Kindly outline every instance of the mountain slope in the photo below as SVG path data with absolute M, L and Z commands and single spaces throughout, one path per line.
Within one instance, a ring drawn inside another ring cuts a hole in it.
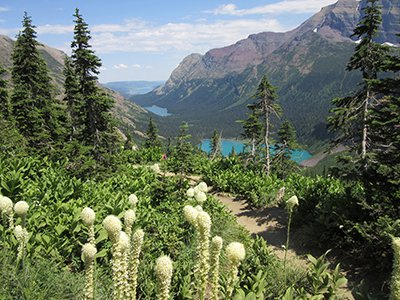
M 148 123 L 148 112 L 136 104 L 127 100 L 114 90 L 104 87 L 99 84 L 100 87 L 105 89 L 116 102 L 112 112 L 117 120 L 119 120 L 136 128 L 137 124 L 143 122 L 143 125 Z M 38 48 L 41 53 L 41 57 L 45 59 L 50 72 L 49 74 L 53 79 L 52 84 L 54 84 L 56 93 L 58 94 L 58 97 L 62 97 L 63 90 L 64 76 L 61 74 L 64 67 L 64 59 L 66 54 L 62 51 L 50 47 L 46 45 L 43 45 Z M 12 67 L 12 60 L 11 55 L 13 46 L 15 41 L 8 36 L 0 35 L 0 63 L 4 68 L 8 69 Z M 6 73 L 4 76 L 5 79 L 10 79 L 11 77 L 10 73 Z
M 142 106 L 156 105 L 167 108 L 169 112 L 177 114 L 188 122 L 203 127 L 199 136 L 208 137 L 214 128 L 224 131 L 225 137 L 237 137 L 241 130 L 240 124 L 234 121 L 246 119 L 247 104 L 252 102 L 251 95 L 255 93 L 261 77 L 266 74 L 273 85 L 278 87 L 277 94 L 283 109 L 284 117 L 288 119 L 297 132 L 297 136 L 300 143 L 311 145 L 330 138 L 325 129 L 325 121 L 333 98 L 345 95 L 355 88 L 361 78 L 358 72 L 345 72 L 345 66 L 354 50 L 355 38 L 350 36 L 362 16 L 361 8 L 365 1 L 359 2 L 355 0 L 339 0 L 337 3 L 326 7 L 292 31 L 284 33 L 265 32 L 251 35 L 247 38 L 229 46 L 208 51 L 205 55 L 193 54 L 186 57 L 173 72 L 165 84 L 148 94 L 131 96 L 130 100 Z M 394 35 L 400 31 L 400 26 L 394 21 L 400 19 L 400 0 L 382 0 L 383 25 L 377 41 L 395 43 L 398 38 Z

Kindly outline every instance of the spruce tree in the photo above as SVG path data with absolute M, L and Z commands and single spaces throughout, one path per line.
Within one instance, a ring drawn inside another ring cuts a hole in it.
M 146 148 L 160 147 L 162 146 L 161 142 L 158 137 L 158 130 L 156 126 L 156 125 L 152 119 L 152 116 L 150 116 L 148 128 L 147 135 L 144 146 Z
M 217 155 L 221 155 L 221 134 L 218 134 L 216 129 L 214 129 L 212 138 L 210 139 L 211 157 L 211 161 L 213 161 Z
M 251 111 L 251 113 L 245 113 L 248 117 L 247 120 L 236 121 L 243 124 L 244 133 L 241 133 L 241 135 L 245 140 L 249 141 L 245 143 L 245 147 L 250 147 L 250 151 L 249 160 L 255 161 L 256 154 L 256 150 L 262 139 L 261 136 L 263 125 L 259 119 L 259 112 L 252 107 L 252 105 L 248 105 L 248 107 Z
M 283 179 L 291 172 L 296 168 L 298 164 L 294 161 L 291 160 L 293 152 L 299 147 L 296 138 L 295 132 L 287 119 L 282 124 L 280 128 L 277 133 L 279 139 L 278 143 L 275 144 L 274 149 L 273 165 L 277 172 L 281 177 Z
M 42 154 L 44 149 L 53 149 L 56 144 L 61 142 L 63 138 L 63 129 L 62 125 L 63 113 L 60 109 L 59 103 L 53 96 L 53 88 L 45 60 L 39 56 L 41 54 L 36 47 L 40 45 L 36 39 L 36 33 L 30 17 L 25 12 L 23 20 L 23 31 L 18 34 L 12 53 L 13 66 L 11 70 L 11 78 L 14 85 L 14 89 L 11 98 L 11 107 L 12 117 L 16 124 L 19 131 L 28 141 L 31 149 L 40 150 Z
M 72 123 L 79 126 L 79 139 L 84 145 L 92 147 L 94 157 L 97 161 L 102 160 L 102 156 L 106 153 L 114 153 L 118 136 L 116 132 L 116 123 L 113 118 L 111 111 L 115 101 L 101 89 L 97 86 L 97 82 L 101 60 L 96 56 L 89 43 L 91 38 L 87 23 L 85 23 L 77 7 L 74 16 L 75 17 L 74 38 L 71 44 L 72 52 L 71 58 L 73 62 L 68 62 L 65 72 L 70 72 L 72 76 L 76 76 L 76 83 L 70 78 L 72 82 L 65 84 L 66 90 L 66 94 L 72 97 L 69 104 L 69 110 L 75 114 L 73 118 L 76 121 Z M 79 91 L 74 91 L 77 83 Z
M 359 83 L 360 89 L 350 94 L 349 96 L 332 100 L 332 105 L 337 106 L 330 111 L 335 115 L 328 118 L 328 129 L 331 131 L 336 131 L 341 134 L 333 143 L 333 145 L 343 144 L 350 144 L 350 151 L 356 151 L 358 158 L 364 160 L 368 152 L 369 146 L 369 113 L 376 101 L 376 94 L 372 88 L 371 81 L 377 79 L 378 74 L 382 72 L 383 68 L 383 63 L 389 50 L 389 46 L 384 46 L 373 41 L 373 38 L 378 35 L 378 30 L 382 21 L 380 7 L 376 5 L 377 0 L 367 0 L 367 6 L 363 8 L 365 15 L 354 30 L 354 36 L 360 39 L 356 47 L 354 53 L 346 67 L 346 71 L 361 70 L 363 77 L 363 81 Z M 367 166 L 363 163 L 365 170 Z
M 278 117 L 280 116 L 281 107 L 277 103 L 277 96 L 275 92 L 277 89 L 277 87 L 273 87 L 269 82 L 267 77 L 265 73 L 258 87 L 256 94 L 251 97 L 254 99 L 259 99 L 259 101 L 252 104 L 249 107 L 259 114 L 257 115 L 264 120 L 264 140 L 266 155 L 265 172 L 268 176 L 270 172 L 270 151 L 269 147 L 270 121 L 270 115 Z

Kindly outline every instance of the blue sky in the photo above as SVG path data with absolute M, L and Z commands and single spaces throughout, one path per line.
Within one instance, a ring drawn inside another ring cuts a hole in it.
M 101 60 L 103 65 L 99 76 L 100 82 L 146 80 L 152 81 L 166 80 L 183 58 L 192 53 L 204 54 L 211 49 L 227 46 L 247 37 L 251 34 L 267 31 L 284 32 L 295 28 L 323 7 L 335 3 L 335 0 L 204 0 L 200 1 L 180 0 L 121 0 L 108 1 L 70 0 L 2 0 L 0 4 L 0 33 L 14 38 L 22 28 L 22 21 L 25 10 L 31 16 L 33 25 L 35 25 L 39 42 L 58 49 L 70 54 L 70 45 L 73 38 L 73 15 L 77 6 L 91 32 L 92 39 L 90 41 L 93 49 Z

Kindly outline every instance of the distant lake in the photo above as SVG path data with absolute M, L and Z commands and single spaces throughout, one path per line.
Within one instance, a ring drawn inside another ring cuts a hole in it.
M 234 147 L 236 153 L 238 153 L 243 152 L 244 144 L 243 146 L 243 141 L 239 141 L 233 140 L 222 139 L 221 144 L 222 142 L 222 153 L 224 156 L 228 156 L 232 151 L 232 147 Z M 312 155 L 307 152 L 307 151 L 303 149 L 300 149 L 292 152 L 292 160 L 296 161 L 299 163 L 303 161 L 312 157 Z M 210 142 L 209 138 L 208 140 L 203 140 L 202 146 L 202 150 L 208 153 L 211 151 Z
M 166 108 L 159 107 L 154 105 L 151 107 L 142 107 L 145 109 L 157 115 L 162 116 L 167 116 L 174 115 L 169 113 L 168 112 Z

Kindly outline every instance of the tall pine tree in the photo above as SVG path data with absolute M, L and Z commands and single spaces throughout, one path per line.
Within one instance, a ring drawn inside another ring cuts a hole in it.
M 15 121 L 19 131 L 28 141 L 31 149 L 40 150 L 41 153 L 47 153 L 44 149 L 53 149 L 63 138 L 63 128 L 61 122 L 63 115 L 58 105 L 59 103 L 53 96 L 53 88 L 45 60 L 39 56 L 41 52 L 36 48 L 40 45 L 36 39 L 36 33 L 30 17 L 25 12 L 23 20 L 23 31 L 18 34 L 12 53 L 13 66 L 11 70 L 11 78 L 14 85 L 14 89 L 11 98 L 11 111 L 13 120 Z
M 245 113 L 248 117 L 247 120 L 236 121 L 243 124 L 244 133 L 240 134 L 245 140 L 249 140 L 245 144 L 245 146 L 250 148 L 249 159 L 255 161 L 256 151 L 257 148 L 260 143 L 262 130 L 263 126 L 259 119 L 259 112 L 255 111 L 250 104 L 248 107 L 251 111 L 251 113 Z
M 70 97 L 67 101 L 70 114 L 73 126 L 78 126 L 71 132 L 79 132 L 79 139 L 84 145 L 92 147 L 94 157 L 97 161 L 103 160 L 102 156 L 107 153 L 112 154 L 116 148 L 116 144 L 118 137 L 116 130 L 116 122 L 113 118 L 111 111 L 115 101 L 101 89 L 98 87 L 97 82 L 101 60 L 96 56 L 89 43 L 91 38 L 87 23 L 85 23 L 77 7 L 74 16 L 75 17 L 74 38 L 71 44 L 72 52 L 71 59 L 73 60 L 67 64 L 65 73 L 70 74 L 69 81 L 65 83 L 66 91 L 66 95 Z M 76 75 L 76 82 L 71 78 Z M 78 87 L 78 91 L 74 90 Z
M 158 137 L 158 130 L 156 126 L 156 125 L 152 119 L 152 116 L 150 116 L 147 134 L 147 138 L 146 138 L 144 146 L 145 148 L 160 147 L 162 146 L 161 142 Z
M 258 116 L 264 120 L 264 141 L 266 154 L 265 173 L 269 176 L 270 170 L 270 151 L 269 146 L 270 122 L 270 115 L 274 116 L 279 117 L 282 109 L 277 103 L 277 96 L 275 92 L 277 89 L 277 87 L 273 87 L 269 82 L 267 77 L 265 73 L 258 87 L 256 94 L 251 97 L 254 99 L 258 99 L 259 101 L 254 103 L 248 107 L 256 112 L 258 112 Z
M 376 93 L 372 90 L 371 80 L 377 79 L 378 74 L 382 72 L 383 68 L 383 63 L 389 50 L 389 46 L 384 46 L 373 41 L 373 38 L 377 36 L 380 25 L 382 21 L 380 7 L 376 5 L 377 0 L 367 0 L 367 6 L 363 8 L 365 15 L 354 30 L 353 36 L 359 37 L 359 42 L 355 48 L 355 52 L 346 67 L 347 71 L 360 70 L 363 76 L 363 81 L 359 83 L 360 89 L 348 96 L 343 98 L 336 98 L 331 103 L 336 106 L 330 111 L 335 114 L 328 118 L 328 127 L 330 131 L 335 131 L 340 132 L 340 136 L 333 142 L 333 145 L 344 143 L 350 146 L 350 150 L 356 151 L 358 158 L 364 160 L 368 152 L 369 146 L 369 130 L 368 125 L 369 113 L 376 101 Z M 364 168 L 368 167 L 363 162 Z

